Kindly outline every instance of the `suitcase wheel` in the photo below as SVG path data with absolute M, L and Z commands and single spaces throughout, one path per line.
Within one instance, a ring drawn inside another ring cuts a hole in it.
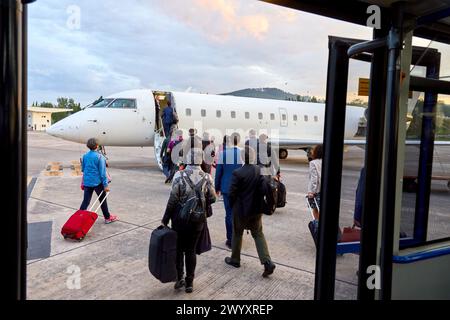
M 83 237 L 80 238 L 76 239 L 80 242 L 85 238 Z

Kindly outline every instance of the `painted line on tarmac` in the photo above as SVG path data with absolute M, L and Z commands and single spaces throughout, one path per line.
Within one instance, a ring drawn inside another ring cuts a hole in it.
M 79 249 L 94 244 L 113 238 L 117 236 L 122 235 L 131 231 L 132 231 L 142 228 L 138 226 L 138 227 L 133 228 L 122 232 L 120 232 L 104 238 L 90 242 L 80 246 L 61 252 L 57 253 L 46 258 L 40 259 L 29 263 L 26 265 L 30 265 L 38 262 L 47 260 L 54 257 Z
M 47 258 L 41 259 L 27 263 L 29 265 L 45 260 L 49 259 L 53 257 L 85 247 L 92 244 L 107 240 L 120 235 L 136 230 L 140 228 L 148 230 L 154 230 L 157 228 L 152 228 L 147 225 L 154 223 L 158 220 L 152 221 L 143 225 L 138 225 L 120 220 L 116 221 L 135 226 L 136 227 L 116 234 L 115 234 L 108 237 L 87 243 L 84 245 L 62 252 L 58 253 Z M 316 274 L 314 272 L 275 261 L 274 262 L 279 265 L 291 269 L 304 272 L 314 275 Z M 34 197 L 30 197 L 35 200 L 45 202 L 54 205 L 74 210 L 79 210 L 69 206 L 55 203 L 50 201 L 39 199 Z M 336 278 L 336 282 L 337 281 L 350 285 L 357 287 L 357 285 L 348 281 Z M 259 261 L 259 257 L 250 254 L 242 253 L 240 254 L 242 255 Z M 228 248 L 225 248 L 220 246 L 212 245 L 213 248 L 219 249 L 224 251 L 231 252 Z
M 74 212 L 78 210 L 80 209 L 61 204 L 56 203 L 51 201 L 46 200 L 37 198 L 35 197 L 30 197 L 31 199 L 47 203 L 53 205 L 69 209 L 73 210 Z M 137 227 L 142 227 L 146 225 L 140 225 L 129 222 L 122 220 L 118 220 L 115 222 L 119 222 Z

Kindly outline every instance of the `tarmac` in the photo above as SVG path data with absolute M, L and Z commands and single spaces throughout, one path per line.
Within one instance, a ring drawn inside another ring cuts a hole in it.
M 76 164 L 87 149 L 84 145 L 65 141 L 40 132 L 29 132 L 28 169 L 29 180 L 28 207 L 29 239 L 27 275 L 27 298 L 33 300 L 111 299 L 116 300 L 141 299 L 179 299 L 300 300 L 314 299 L 315 247 L 307 226 L 311 219 L 304 198 L 307 189 L 308 163 L 304 151 L 289 151 L 289 159 L 281 161 L 282 179 L 287 189 L 287 204 L 272 215 L 263 217 L 263 226 L 272 259 L 277 266 L 273 275 L 267 278 L 262 278 L 263 267 L 259 261 L 251 234 L 244 233 L 241 267 L 236 269 L 224 263 L 224 258 L 232 254 L 225 244 L 224 206 L 221 200 L 213 205 L 213 216 L 208 220 L 213 246 L 212 250 L 198 256 L 193 294 L 186 294 L 183 290 L 175 291 L 172 283 L 162 284 L 149 273 L 148 266 L 148 249 L 151 232 L 159 226 L 170 191 L 170 185 L 164 184 L 165 178 L 155 162 L 153 148 L 130 148 L 106 147 L 109 169 L 112 180 L 108 204 L 111 212 L 119 216 L 121 221 L 106 225 L 101 215 L 84 240 L 80 242 L 64 240 L 60 233 L 62 225 L 80 206 L 83 194 L 80 188 L 81 177 Z M 340 226 L 352 226 L 355 191 L 364 157 L 364 150 L 352 146 L 345 154 L 341 200 Z M 347 254 L 337 257 L 335 299 L 348 300 L 356 299 L 358 259 L 358 254 Z M 450 234 L 450 229 L 439 221 L 448 219 L 449 191 L 442 181 L 437 187 L 437 198 L 431 200 L 437 221 L 430 221 L 439 234 Z

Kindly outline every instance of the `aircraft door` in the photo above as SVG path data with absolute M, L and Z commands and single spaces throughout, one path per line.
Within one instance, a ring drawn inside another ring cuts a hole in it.
M 279 108 L 280 120 L 280 126 L 283 127 L 287 127 L 288 125 L 288 117 L 287 110 L 284 108 Z

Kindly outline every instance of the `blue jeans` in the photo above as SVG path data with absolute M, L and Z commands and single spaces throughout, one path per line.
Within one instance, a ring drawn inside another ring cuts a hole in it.
M 224 205 L 225 209 L 225 219 L 226 231 L 227 241 L 230 241 L 231 243 L 232 237 L 232 208 L 230 204 L 230 200 L 229 199 L 228 194 L 223 194 Z
M 95 191 L 97 195 L 101 195 L 100 194 L 104 189 L 103 185 L 101 184 L 95 187 L 90 187 L 84 186 L 84 196 L 83 201 L 80 207 L 80 210 L 86 210 L 88 207 L 90 203 L 92 196 L 93 192 Z M 107 200 L 106 200 L 102 203 L 101 208 L 105 219 L 109 219 L 110 215 L 107 204 Z M 101 202 L 104 198 L 106 195 L 106 193 L 103 193 L 99 200 Z M 96 203 L 96 206 L 98 206 L 98 203 Z

